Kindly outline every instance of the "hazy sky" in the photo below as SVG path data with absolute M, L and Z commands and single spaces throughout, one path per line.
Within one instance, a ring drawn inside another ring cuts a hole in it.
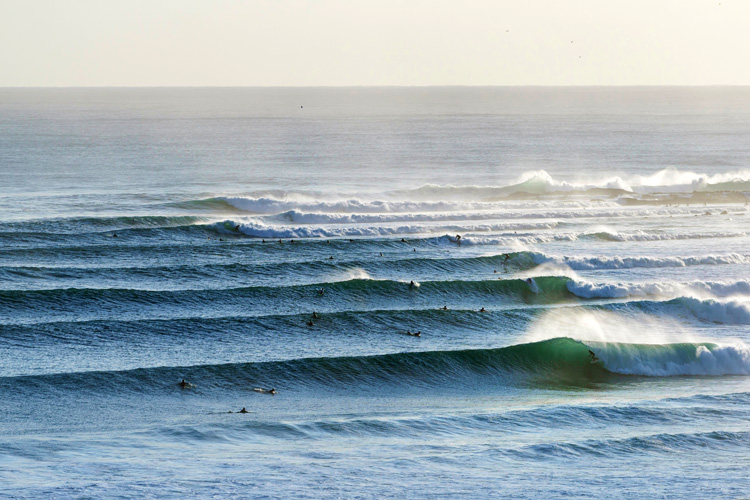
M 649 85 L 750 84 L 750 0 L 375 0 L 0 0 L 0 86 L 127 86 L 408 85 Z

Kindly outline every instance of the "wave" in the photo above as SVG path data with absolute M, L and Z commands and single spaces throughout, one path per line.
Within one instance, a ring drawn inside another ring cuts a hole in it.
M 513 384 L 554 385 L 604 383 L 616 383 L 619 376 L 632 375 L 653 377 L 746 375 L 750 374 L 750 348 L 744 344 L 722 345 L 707 343 L 687 343 L 656 345 L 589 342 L 563 337 L 494 349 L 412 352 L 380 355 L 331 358 L 312 358 L 254 363 L 239 363 L 185 367 L 162 367 L 110 372 L 87 372 L 8 377 L 0 377 L 0 388 L 20 390 L 25 386 L 35 391 L 44 386 L 53 390 L 64 389 L 75 391 L 109 392 L 114 384 L 120 392 L 128 391 L 137 393 L 174 390 L 175 380 L 188 379 L 203 391 L 215 389 L 248 391 L 257 386 L 274 387 L 280 390 L 326 387 L 337 389 L 357 387 L 367 391 L 383 389 L 383 385 L 393 386 L 454 388 L 470 384 L 496 382 L 502 385 Z M 590 350 L 597 356 L 598 361 L 592 362 Z
M 545 209 L 539 203 L 520 210 L 513 210 L 509 206 L 502 210 L 459 212 L 415 212 L 393 213 L 330 213 L 315 211 L 304 211 L 296 209 L 284 212 L 257 216 L 263 223 L 328 224 L 352 224 L 377 223 L 463 221 L 472 220 L 545 219 L 611 218 L 667 216 L 678 214 L 703 214 L 705 210 L 695 209 L 686 210 L 662 209 L 637 209 L 633 208 L 613 210 L 583 204 L 567 210 L 561 210 L 557 204 Z
M 593 350 L 604 366 L 610 372 L 627 375 L 637 375 L 657 377 L 691 375 L 711 376 L 730 375 L 750 375 L 750 347 L 744 344 L 728 345 L 721 345 L 710 343 L 642 344 L 586 342 L 588 346 Z
M 434 226 L 417 224 L 413 225 L 374 225 L 364 226 L 360 225 L 348 226 L 290 226 L 268 225 L 261 222 L 227 220 L 213 225 L 215 230 L 228 234 L 241 234 L 257 238 L 281 239 L 314 238 L 372 237 L 407 235 L 451 232 L 452 233 L 477 232 L 502 232 L 524 230 L 542 230 L 555 228 L 560 224 L 556 221 L 532 223 L 465 223 Z
M 526 460 L 533 459 L 537 460 L 550 457 L 579 459 L 583 455 L 588 455 L 599 458 L 616 456 L 641 456 L 645 453 L 652 453 L 662 455 L 675 454 L 691 452 L 698 454 L 704 453 L 708 450 L 714 450 L 730 448 L 740 448 L 745 449 L 750 442 L 750 432 L 720 431 L 716 430 L 708 432 L 668 434 L 664 433 L 618 439 L 587 440 L 580 442 L 553 442 L 532 445 L 517 449 L 506 451 L 509 455 Z
M 327 195 L 320 193 L 274 192 L 253 197 L 225 196 L 177 204 L 189 207 L 221 208 L 232 211 L 242 211 L 257 214 L 278 214 L 293 211 L 321 213 L 360 214 L 412 213 L 490 210 L 500 202 L 557 194 L 581 196 L 583 200 L 624 197 L 631 203 L 640 201 L 638 195 L 649 195 L 653 193 L 706 194 L 715 193 L 745 193 L 750 191 L 750 170 L 741 170 L 711 175 L 669 168 L 648 175 L 637 175 L 624 178 L 615 176 L 593 182 L 581 183 L 556 179 L 544 170 L 524 172 L 513 184 L 502 186 L 477 186 L 425 185 L 418 188 L 386 192 L 363 197 L 356 195 Z M 742 194 L 738 197 L 729 197 L 725 202 L 734 203 L 745 201 L 746 197 Z M 678 198 L 662 200 L 661 204 L 678 203 L 682 200 Z M 647 197 L 643 200 L 647 203 L 659 200 Z M 710 199 L 720 202 L 721 196 Z
M 0 223 L 0 235 L 5 233 L 14 238 L 26 235 L 40 234 L 49 237 L 55 235 L 79 235 L 83 233 L 97 233 L 133 229 L 176 228 L 201 224 L 211 220 L 205 217 L 186 215 L 160 216 L 153 215 L 135 215 L 131 216 L 107 217 L 78 217 L 47 219 L 33 219 L 21 221 L 5 222 Z
M 638 231 L 631 233 L 600 231 L 602 232 L 588 233 L 584 234 L 583 237 L 589 237 L 599 239 L 606 241 L 622 242 L 633 241 L 661 241 L 674 240 L 697 239 L 730 238 L 747 236 L 746 232 L 727 232 L 719 231 L 715 232 L 699 233 L 690 232 L 686 233 L 650 233 L 643 231 Z
M 404 299 L 454 303 L 456 299 L 464 297 L 489 299 L 494 296 L 511 298 L 530 303 L 548 303 L 576 299 L 566 288 L 568 278 L 551 276 L 525 280 L 521 279 L 466 281 L 425 281 L 418 287 L 410 287 L 408 282 L 390 280 L 350 279 L 342 281 L 300 285 L 278 286 L 256 286 L 233 288 L 178 290 L 145 290 L 126 288 L 74 288 L 19 290 L 0 290 L 0 304 L 7 312 L 3 315 L 11 319 L 23 312 L 39 316 L 39 311 L 59 312 L 68 310 L 84 314 L 94 311 L 111 311 L 116 309 L 153 307 L 166 311 L 170 308 L 201 307 L 235 307 L 238 302 L 255 299 L 255 307 L 266 307 L 272 304 L 278 308 L 281 303 L 288 304 L 288 308 L 298 308 L 300 303 L 318 303 L 322 309 L 326 305 L 321 299 L 332 297 L 331 303 L 342 305 L 351 302 L 380 299 L 386 301 Z M 319 296 L 320 289 L 324 289 L 324 296 Z
M 741 301 L 737 300 L 721 301 L 712 299 L 702 300 L 691 297 L 682 297 L 678 299 L 682 305 L 692 313 L 696 317 L 706 321 L 724 324 L 735 324 L 750 325 L 750 301 Z
M 620 298 L 650 296 L 673 296 L 681 294 L 708 295 L 715 297 L 728 297 L 740 295 L 750 295 L 750 281 L 724 282 L 710 282 L 696 281 L 683 283 L 675 282 L 635 283 L 594 283 L 583 281 L 572 280 L 567 283 L 568 290 L 575 295 L 582 298 Z
M 683 257 L 655 257 L 643 256 L 639 257 L 599 256 L 584 257 L 550 256 L 535 252 L 528 252 L 524 259 L 531 259 L 535 265 L 550 263 L 566 266 L 574 270 L 628 269 L 637 268 L 688 267 L 686 266 L 745 264 L 750 263 L 750 255 L 733 253 L 721 255 L 711 255 Z
M 332 213 L 407 213 L 464 211 L 489 210 L 496 206 L 492 202 L 470 201 L 457 202 L 443 201 L 385 201 L 381 200 L 367 201 L 354 198 L 334 201 L 305 201 L 270 198 L 219 197 L 208 201 L 220 201 L 235 209 L 257 214 L 276 214 L 295 210 L 300 211 Z
M 688 171 L 684 171 L 671 167 L 646 175 L 634 175 L 626 177 L 612 176 L 589 182 L 579 182 L 556 179 L 544 170 L 525 171 L 514 183 L 504 186 L 454 186 L 426 185 L 415 189 L 396 191 L 399 195 L 420 199 L 463 199 L 467 198 L 484 199 L 520 194 L 535 195 L 553 193 L 585 193 L 596 195 L 615 196 L 626 193 L 672 192 L 687 192 L 711 190 L 722 191 L 750 191 L 750 170 L 746 169 L 710 175 Z

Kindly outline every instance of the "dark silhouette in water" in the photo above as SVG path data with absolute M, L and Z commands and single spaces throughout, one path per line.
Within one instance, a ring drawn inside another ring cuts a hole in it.
M 191 384 L 187 383 L 184 378 L 183 380 L 177 384 L 183 389 L 189 388 Z
M 588 350 L 589 355 L 591 358 L 591 362 L 593 363 L 599 361 L 598 357 L 595 354 L 592 350 Z
M 311 326 L 310 327 L 314 326 L 314 324 L 312 320 L 310 320 L 307 322 L 307 326 Z
M 238 413 L 248 413 L 248 412 L 245 408 L 244 406 Z
M 485 308 L 483 307 L 478 311 L 481 312 L 487 312 Z
M 443 306 L 442 310 L 448 310 L 448 308 L 446 304 L 445 306 Z
M 319 317 L 316 312 L 313 312 L 312 314 L 312 318 L 314 319 L 318 319 Z
M 404 333 L 409 336 L 421 337 L 421 331 L 415 332 L 413 333 L 408 330 Z
M 259 388 L 255 388 L 254 391 L 259 393 L 275 395 L 277 394 L 277 391 L 274 389 L 276 388 L 267 389 Z

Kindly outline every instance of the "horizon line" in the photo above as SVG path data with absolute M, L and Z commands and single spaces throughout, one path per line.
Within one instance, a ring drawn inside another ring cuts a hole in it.
M 518 84 L 480 85 L 458 84 L 432 85 L 401 85 L 397 84 L 379 85 L 369 85 L 365 84 L 359 85 L 75 85 L 41 86 L 22 85 L 0 86 L 0 90 L 17 89 L 161 89 L 301 89 L 356 88 L 461 88 L 746 88 L 750 87 L 750 84 L 633 84 L 611 85 L 565 85 L 543 84 Z

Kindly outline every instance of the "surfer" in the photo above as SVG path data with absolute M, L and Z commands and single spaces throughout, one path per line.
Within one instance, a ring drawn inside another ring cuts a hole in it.
M 415 282 L 412 280 L 409 285 L 410 287 L 414 287 L 415 286 Z
M 274 387 L 271 389 L 255 388 L 254 391 L 259 393 L 275 395 L 277 394 L 277 392 Z
M 324 288 L 320 288 L 317 292 L 320 296 L 323 296 L 324 294 Z
M 312 320 L 308 320 L 307 325 L 307 326 L 311 327 L 315 325 L 314 324 Z
M 502 262 L 505 262 L 510 259 L 510 255 L 509 254 L 505 254 L 504 257 L 504 261 Z
M 244 406 L 238 413 L 249 413 Z
M 237 224 L 234 229 L 235 231 L 239 232 L 240 225 L 238 224 Z
M 447 305 L 446 305 L 442 307 L 442 310 L 448 310 L 448 309 Z
M 415 332 L 413 333 L 408 330 L 404 333 L 409 336 L 421 337 L 421 331 Z
M 189 388 L 191 385 L 191 384 L 186 382 L 185 379 L 181 379 L 183 380 L 177 384 L 183 389 Z
M 485 308 L 483 307 L 478 311 L 483 313 L 486 312 L 487 312 Z
M 456 235 L 455 240 L 456 238 L 456 242 L 459 246 L 461 243 L 461 237 L 460 235 Z
M 599 360 L 593 351 L 589 349 L 588 352 L 588 353 L 591 358 L 591 362 L 593 363 L 598 361 Z
M 402 237 L 401 242 L 407 243 L 405 242 L 407 241 L 403 238 Z
M 318 319 L 319 317 L 316 312 L 313 312 L 312 314 L 312 318 L 314 319 Z
M 117 238 L 118 236 L 115 232 L 112 236 L 113 238 Z
M 329 260 L 333 260 L 334 258 L 335 257 L 331 256 L 330 255 Z

